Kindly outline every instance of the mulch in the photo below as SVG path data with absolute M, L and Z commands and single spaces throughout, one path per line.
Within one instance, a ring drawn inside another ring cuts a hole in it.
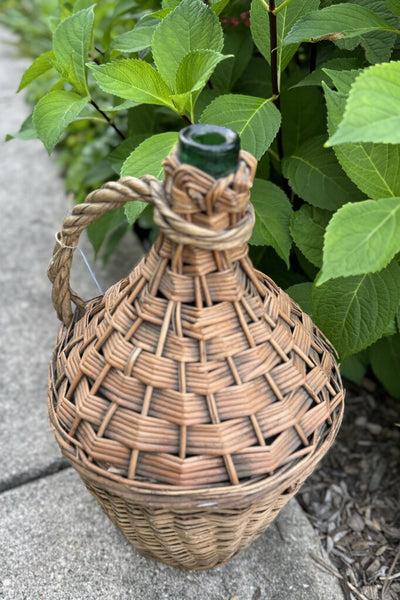
M 346 600 L 400 600 L 400 403 L 388 397 L 373 381 L 365 379 L 362 387 L 357 387 L 346 381 L 346 404 L 344 420 L 336 442 L 320 465 L 299 491 L 297 498 L 317 531 L 334 567 L 314 556 L 316 563 L 330 571 L 340 580 Z

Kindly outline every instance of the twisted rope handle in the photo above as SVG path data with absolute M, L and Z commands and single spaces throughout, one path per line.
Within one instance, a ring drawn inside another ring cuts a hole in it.
M 76 205 L 69 216 L 64 219 L 61 230 L 56 236 L 57 242 L 54 248 L 52 260 L 48 269 L 48 276 L 52 284 L 52 300 L 59 319 L 68 327 L 72 317 L 71 302 L 83 309 L 86 303 L 70 286 L 70 275 L 73 253 L 82 232 L 97 219 L 110 210 L 121 207 L 128 202 L 140 199 L 154 206 L 154 220 L 166 237 L 178 244 L 188 244 L 207 250 L 226 250 L 239 246 L 250 238 L 255 219 L 252 205 L 248 202 L 249 192 L 256 168 L 256 159 L 246 152 L 241 151 L 239 166 L 235 174 L 216 180 L 195 167 L 187 165 L 182 165 L 185 175 L 189 175 L 197 194 L 201 190 L 212 199 L 219 199 L 231 186 L 236 187 L 236 192 L 244 193 L 247 205 L 244 215 L 236 224 L 224 230 L 217 231 L 196 225 L 172 210 L 167 199 L 163 183 L 154 177 L 147 175 L 140 178 L 125 177 L 115 182 L 109 182 L 89 194 L 84 203 Z M 173 152 L 164 162 L 164 166 L 170 166 L 178 180 L 181 173 L 181 164 Z
M 68 327 L 73 315 L 71 301 L 78 307 L 84 308 L 85 302 L 70 286 L 70 275 L 73 253 L 78 244 L 81 233 L 92 223 L 110 210 L 121 207 L 128 202 L 140 199 L 149 203 L 153 203 L 153 190 L 161 185 L 155 177 L 145 176 L 139 179 L 132 177 L 125 177 L 116 182 L 109 182 L 97 190 L 90 193 L 83 203 L 74 206 L 71 215 L 64 219 L 61 230 L 56 236 L 57 242 L 54 248 L 52 258 L 47 273 L 52 285 L 52 301 L 58 317 Z

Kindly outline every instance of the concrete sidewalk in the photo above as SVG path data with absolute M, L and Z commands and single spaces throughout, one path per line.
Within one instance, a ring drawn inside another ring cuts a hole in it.
M 17 130 L 28 112 L 22 98 L 14 94 L 27 61 L 16 60 L 12 48 L 3 41 L 12 37 L 0 29 L 0 169 L 1 252 L 0 287 L 0 407 L 0 600 L 86 600 L 101 598 L 105 600 L 186 600 L 343 600 L 343 595 L 336 579 L 320 569 L 310 556 L 313 552 L 328 562 L 315 533 L 296 501 L 292 501 L 265 534 L 229 565 L 215 571 L 185 572 L 145 559 L 139 555 L 104 515 L 71 468 L 66 468 L 48 425 L 46 403 L 47 367 L 58 325 L 50 300 L 50 287 L 45 274 L 58 228 L 67 208 L 63 185 L 53 161 L 49 159 L 41 143 L 14 140 L 4 144 L 4 134 Z M 119 278 L 136 262 L 140 251 L 132 239 L 127 239 L 106 270 L 95 268 L 104 287 Z M 83 264 L 76 255 L 75 276 L 80 294 L 87 297 L 98 295 Z

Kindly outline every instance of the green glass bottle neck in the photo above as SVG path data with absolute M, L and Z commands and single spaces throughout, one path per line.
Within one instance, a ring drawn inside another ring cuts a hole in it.
M 225 177 L 236 170 L 238 165 L 240 146 L 240 140 L 238 135 L 233 131 L 227 128 L 214 125 L 209 125 L 195 124 L 182 129 L 179 134 L 178 155 L 181 162 L 194 166 L 206 172 L 215 178 Z

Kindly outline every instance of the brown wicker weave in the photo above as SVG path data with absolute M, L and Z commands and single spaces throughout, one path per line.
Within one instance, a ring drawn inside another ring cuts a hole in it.
M 247 246 L 254 218 L 248 195 L 257 162 L 243 151 L 237 173 L 217 180 L 195 168 L 180 164 L 175 153 L 165 160 L 165 184 L 151 177 L 122 179 L 90 194 L 64 221 L 48 274 L 53 283 L 53 301 L 62 322 L 50 368 L 49 385 L 49 409 L 51 424 L 63 452 L 110 517 L 142 554 L 176 566 L 199 570 L 225 564 L 262 533 L 311 472 L 332 443 L 342 418 L 344 393 L 331 346 L 306 313 L 267 277 L 253 269 Z M 161 234 L 149 253 L 132 272 L 103 295 L 85 304 L 68 285 L 73 250 L 82 231 L 99 215 L 137 198 L 153 203 Z M 71 300 L 79 307 L 72 316 Z

